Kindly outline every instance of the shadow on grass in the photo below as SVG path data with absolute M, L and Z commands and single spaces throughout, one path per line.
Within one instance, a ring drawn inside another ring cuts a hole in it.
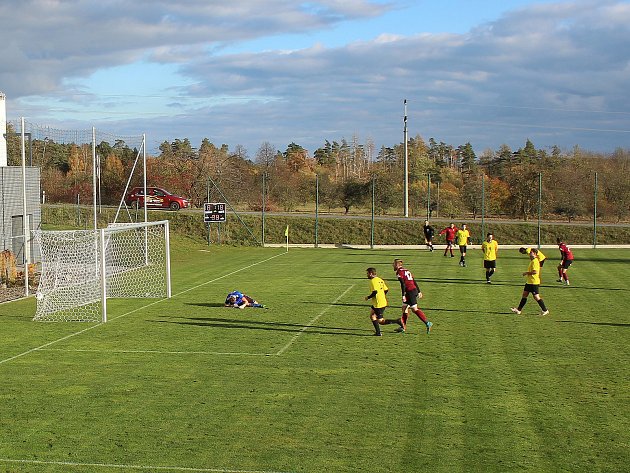
M 327 302 L 307 301 L 301 301 L 301 303 L 306 304 L 313 305 L 336 306 L 360 307 L 361 307 L 369 309 L 370 305 L 367 302 L 363 304 L 355 303 L 333 303 Z
M 508 311 L 498 312 L 500 311 L 476 310 L 468 308 L 464 309 L 452 308 L 426 307 L 419 303 L 419 307 L 424 311 L 431 312 L 443 312 L 466 313 L 481 314 L 504 315 L 513 315 Z M 331 306 L 337 306 L 360 307 L 365 308 L 368 312 L 370 307 L 367 303 L 363 304 L 353 303 L 334 303 L 310 301 L 302 301 L 302 303 L 307 304 Z M 400 311 L 402 306 L 390 305 L 387 307 L 386 318 L 391 318 L 392 312 Z
M 600 326 L 623 327 L 630 327 L 630 323 L 621 323 L 599 322 L 592 322 L 580 321 L 562 320 L 558 320 L 557 323 L 564 323 L 579 324 L 596 325 Z
M 415 278 L 419 282 L 425 282 L 432 283 L 430 282 L 449 284 L 467 284 L 478 285 L 499 286 L 518 287 L 522 287 L 524 283 L 517 284 L 508 282 L 492 280 L 490 285 L 484 279 L 454 278 L 445 279 L 433 278 Z
M 584 290 L 607 291 L 619 291 L 626 292 L 630 291 L 630 289 L 621 288 L 601 287 L 593 287 L 570 285 L 572 286 L 567 287 L 560 283 L 544 285 L 540 286 L 547 289 L 572 290 Z
M 233 329 L 242 329 L 270 331 L 289 332 L 309 334 L 319 334 L 353 336 L 372 336 L 372 332 L 367 329 L 363 329 L 344 327 L 322 326 L 320 325 L 316 326 L 268 321 L 252 320 L 240 320 L 211 317 L 186 317 L 180 316 L 176 317 L 162 316 L 165 320 L 153 320 L 153 322 L 162 323 L 167 323 L 183 325 L 190 325 L 202 327 L 209 327 Z M 240 314 L 254 313 L 254 308 L 250 311 L 246 312 L 239 311 Z

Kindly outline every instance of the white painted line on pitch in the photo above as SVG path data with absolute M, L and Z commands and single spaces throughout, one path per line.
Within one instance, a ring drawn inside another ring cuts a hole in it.
M 184 355 L 209 355 L 213 356 L 220 355 L 249 356 L 272 356 L 276 354 L 264 353 L 232 352 L 193 351 L 179 351 L 157 350 L 107 350 L 85 349 L 71 349 L 49 348 L 40 348 L 40 351 L 74 352 L 103 353 L 141 354 L 161 354 Z
M 0 361 L 0 365 L 37 351 L 39 351 L 59 342 L 63 341 L 103 325 L 103 323 L 100 323 L 68 335 L 40 346 L 28 350 L 24 352 L 5 359 Z M 231 272 L 216 278 L 180 292 L 172 296 L 173 298 L 190 291 L 232 275 L 271 260 L 279 256 L 287 254 L 287 252 L 283 252 L 266 259 Z M 118 319 L 155 305 L 169 299 L 164 298 L 150 303 L 115 317 L 110 318 L 110 321 Z
M 68 335 L 40 346 L 26 351 L 3 360 L 0 360 L 0 364 L 5 363 L 42 349 L 54 344 L 60 342 L 98 327 L 103 324 L 97 324 L 99 325 L 94 325 L 77 332 Z
M 297 339 L 301 335 L 309 328 L 313 327 L 313 324 L 331 308 L 335 304 L 349 292 L 355 285 L 354 284 L 349 287 L 331 303 L 326 307 L 295 335 L 292 338 L 287 344 L 278 351 L 275 355 L 280 355 L 284 353 Z
M 49 465 L 64 466 L 80 468 L 92 467 L 99 468 L 112 468 L 157 471 L 174 471 L 189 472 L 212 473 L 292 473 L 270 470 L 253 470 L 222 468 L 202 468 L 188 467 L 166 466 L 133 465 L 123 464 L 87 463 L 56 461 L 27 460 L 17 459 L 10 459 L 0 458 L 0 463 L 12 463 L 38 465 Z

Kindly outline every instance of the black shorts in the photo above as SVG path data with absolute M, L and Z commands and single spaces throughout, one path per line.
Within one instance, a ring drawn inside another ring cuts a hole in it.
M 447 247 L 452 247 L 454 244 L 454 240 L 448 240 L 447 238 L 446 243 Z
M 380 308 L 376 308 L 372 306 L 372 309 L 377 318 L 378 319 L 382 319 L 384 316 L 385 307 Z
M 491 269 L 496 268 L 496 260 L 484 260 L 484 268 L 487 269 Z
M 417 305 L 417 298 L 418 300 L 419 291 L 414 289 L 415 290 L 405 292 L 405 296 L 406 300 L 405 304 L 409 306 L 413 306 Z
M 539 294 L 539 285 L 533 284 L 525 284 L 524 291 L 534 294 Z
M 562 260 L 561 265 L 564 270 L 569 269 L 573 261 L 574 260 Z
M 459 245 L 460 252 L 465 253 L 466 253 L 467 249 L 467 245 Z

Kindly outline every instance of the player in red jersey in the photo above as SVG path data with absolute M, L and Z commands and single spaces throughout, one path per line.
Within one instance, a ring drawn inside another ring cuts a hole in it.
M 455 237 L 455 235 L 458 230 L 454 223 L 451 223 L 449 227 L 444 228 L 438 235 L 445 235 L 446 241 L 446 247 L 444 252 L 444 256 L 447 256 L 447 253 L 450 249 L 450 257 L 454 257 L 453 249 Z
M 403 261 L 400 259 L 395 259 L 393 263 L 393 267 L 396 274 L 401 285 L 402 297 L 402 326 L 399 331 L 405 332 L 409 309 L 410 309 L 425 323 L 427 333 L 431 333 L 432 322 L 428 321 L 425 314 L 417 305 L 417 299 L 424 297 L 421 291 L 411 272 L 403 267 Z
M 568 246 L 558 236 L 557 242 L 561 255 L 561 261 L 557 268 L 558 269 L 559 279 L 556 281 L 567 285 L 571 285 L 568 278 L 567 271 L 573 262 L 574 258 L 572 252 Z

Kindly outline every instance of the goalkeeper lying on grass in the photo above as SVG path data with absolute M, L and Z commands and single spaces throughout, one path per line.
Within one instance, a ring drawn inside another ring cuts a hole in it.
M 225 307 L 230 307 L 242 309 L 246 307 L 265 308 L 265 306 L 259 303 L 252 298 L 236 290 L 229 293 L 226 298 L 225 303 Z

